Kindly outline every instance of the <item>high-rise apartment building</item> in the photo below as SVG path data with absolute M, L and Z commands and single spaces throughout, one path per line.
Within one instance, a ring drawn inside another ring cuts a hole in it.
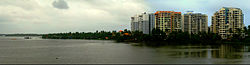
M 182 19 L 181 12 L 167 11 L 157 11 L 155 14 L 155 28 L 159 29 L 165 32 L 169 33 L 173 31 L 181 31 L 182 29 L 182 24 L 181 19 L 182 21 L 181 17 Z
M 133 17 L 131 17 L 131 30 L 134 31 L 140 31 L 144 33 L 145 34 L 150 34 L 152 30 L 154 27 L 154 15 L 155 14 L 151 13 L 144 12 L 144 13 L 136 15 Z
M 135 17 L 131 17 L 131 31 L 139 31 L 139 24 L 138 19 L 138 15 L 133 16 Z
M 197 13 L 193 13 L 192 11 L 187 12 L 189 13 L 184 14 L 182 20 L 183 18 L 182 22 L 183 20 L 183 24 L 182 27 L 184 28 L 182 28 L 184 32 L 188 32 L 189 34 L 193 33 L 194 34 L 198 34 L 200 32 L 208 32 L 208 18 L 206 14 Z
M 228 38 L 234 34 L 237 34 L 237 31 L 242 30 L 244 26 L 244 21 L 243 23 L 244 18 L 243 18 L 244 16 L 241 9 L 239 8 L 233 8 L 227 7 L 223 7 L 212 16 L 212 22 L 211 29 L 212 27 L 211 31 L 214 33 L 218 33 L 223 39 L 227 39 Z
M 148 33 L 152 34 L 152 31 L 155 27 L 155 17 L 154 13 L 149 13 L 149 28 L 150 32 Z

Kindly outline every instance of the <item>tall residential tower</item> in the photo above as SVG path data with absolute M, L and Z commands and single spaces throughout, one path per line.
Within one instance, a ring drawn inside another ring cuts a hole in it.
M 244 18 L 243 18 L 244 16 L 241 9 L 239 8 L 233 8 L 227 7 L 223 7 L 212 16 L 212 22 L 211 29 L 212 27 L 211 31 L 214 33 L 218 33 L 216 34 L 222 35 L 220 36 L 224 39 L 226 39 L 230 37 L 234 34 L 238 34 L 235 32 L 239 32 L 238 31 L 243 29 L 244 25 L 244 21 L 243 23 Z
M 150 34 L 152 30 L 154 27 L 154 14 L 153 13 L 149 13 L 145 12 L 140 14 L 133 16 L 135 17 L 131 17 L 131 30 L 134 31 L 140 31 L 144 33 L 142 34 Z
M 198 34 L 200 32 L 208 32 L 208 18 L 206 14 L 196 13 L 192 13 L 192 11 L 189 11 L 189 12 L 183 15 L 183 21 L 182 19 L 183 23 L 182 27 L 183 25 L 183 30 L 184 32 L 188 32 L 189 34 L 193 33 L 194 34 Z
M 182 25 L 181 21 L 182 15 L 181 17 L 181 12 L 167 11 L 157 11 L 155 14 L 155 28 L 156 28 L 168 33 L 175 31 L 181 31 L 182 30 L 181 23 Z

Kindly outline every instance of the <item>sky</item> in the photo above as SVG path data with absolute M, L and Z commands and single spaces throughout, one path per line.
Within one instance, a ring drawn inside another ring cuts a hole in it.
M 167 11 L 174 11 L 179 12 L 186 13 L 186 11 L 193 11 L 197 13 L 202 13 L 208 15 L 208 25 L 211 26 L 211 16 L 222 7 L 235 7 L 239 8 L 243 10 L 244 18 L 245 25 L 250 25 L 248 21 L 250 18 L 250 13 L 247 13 L 250 11 L 250 7 L 248 7 L 249 0 L 0 0 L 0 34 L 19 33 L 42 33 L 40 34 L 47 33 L 73 32 L 93 32 L 97 30 L 101 31 L 102 30 L 108 31 L 117 30 L 130 29 L 130 17 L 143 12 Z

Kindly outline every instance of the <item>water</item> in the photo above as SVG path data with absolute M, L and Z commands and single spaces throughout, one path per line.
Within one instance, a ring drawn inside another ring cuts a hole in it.
M 67 63 L 80 64 L 133 64 L 249 64 L 250 58 L 250 51 L 249 46 L 241 45 L 234 46 L 232 45 L 203 46 L 199 45 L 172 45 L 160 47 L 135 46 L 130 44 L 122 43 L 117 43 L 113 41 L 91 40 L 50 40 L 42 39 L 38 37 L 32 37 L 32 39 L 23 39 L 23 37 L 0 37 L 0 63 L 5 64 L 11 63 L 15 63 L 34 64 L 34 63 L 41 64 L 63 64 Z

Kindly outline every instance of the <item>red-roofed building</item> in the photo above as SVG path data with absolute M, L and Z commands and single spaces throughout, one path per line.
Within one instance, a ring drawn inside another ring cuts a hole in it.
M 182 17 L 181 12 L 167 11 L 157 11 L 155 14 L 155 28 L 156 28 L 168 33 L 168 32 L 177 31 L 181 31 L 182 29 L 181 25 L 182 23 L 182 18 L 181 20 Z

